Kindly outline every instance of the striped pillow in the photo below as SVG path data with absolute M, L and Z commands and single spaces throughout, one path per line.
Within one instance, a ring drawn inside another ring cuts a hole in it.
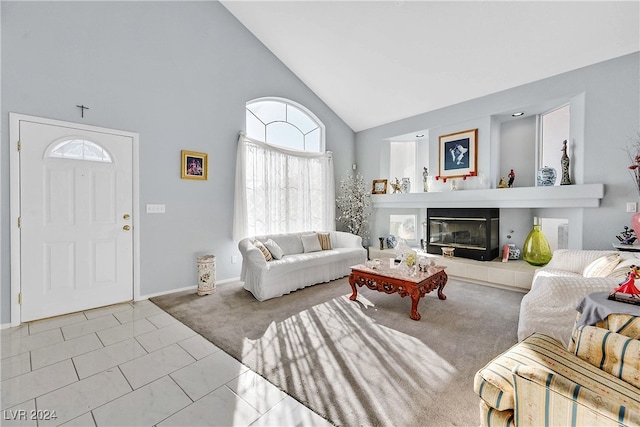
M 607 329 L 621 335 L 635 339 L 640 341 L 640 316 L 634 316 L 626 314 L 612 313 L 605 319 L 597 322 L 594 326 L 597 327 Z
M 261 251 L 264 256 L 266 261 L 271 261 L 273 258 L 271 254 L 268 249 L 267 249 L 263 243 L 257 240 L 253 240 L 253 244 Z
M 332 248 L 330 237 L 329 233 L 318 233 L 318 239 L 319 239 L 322 250 L 331 250 Z
M 578 330 L 575 346 L 573 353 L 580 358 L 618 378 L 631 384 L 637 384 L 640 373 L 640 341 L 605 329 L 592 326 L 585 326 Z

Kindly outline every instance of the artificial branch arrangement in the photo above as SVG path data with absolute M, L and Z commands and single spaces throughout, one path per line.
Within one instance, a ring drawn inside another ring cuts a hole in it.
M 367 218 L 371 215 L 371 200 L 369 190 L 365 183 L 361 174 L 351 174 L 347 173 L 347 177 L 340 181 L 340 193 L 336 200 L 336 205 L 340 213 L 337 220 L 346 226 L 350 233 L 361 236 L 364 239 L 368 234 L 368 222 Z

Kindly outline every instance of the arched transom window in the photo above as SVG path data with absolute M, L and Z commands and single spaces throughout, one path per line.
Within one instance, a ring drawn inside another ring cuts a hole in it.
M 289 100 L 278 98 L 261 98 L 246 103 L 246 133 L 249 137 L 275 145 L 306 151 L 322 152 L 325 148 L 324 135 L 324 126 L 315 115 L 304 107 Z
M 76 139 L 66 139 L 56 143 L 49 147 L 46 154 L 47 157 L 68 159 L 75 160 L 82 160 L 108 163 L 112 163 L 112 159 L 106 149 L 94 142 L 84 139 L 78 138 Z

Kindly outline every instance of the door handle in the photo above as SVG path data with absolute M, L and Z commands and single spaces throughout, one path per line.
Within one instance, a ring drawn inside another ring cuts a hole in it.
M 128 225 L 124 225 L 126 226 L 123 226 L 123 230 L 128 231 L 132 228 Z
M 130 215 L 128 214 L 124 214 L 123 217 L 123 219 L 127 220 L 130 219 Z

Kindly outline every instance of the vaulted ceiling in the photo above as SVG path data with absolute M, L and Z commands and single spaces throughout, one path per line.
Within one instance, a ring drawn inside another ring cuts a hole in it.
M 223 0 L 222 4 L 354 130 L 359 131 L 521 85 L 640 50 L 640 1 L 405 1 L 245 1 Z

